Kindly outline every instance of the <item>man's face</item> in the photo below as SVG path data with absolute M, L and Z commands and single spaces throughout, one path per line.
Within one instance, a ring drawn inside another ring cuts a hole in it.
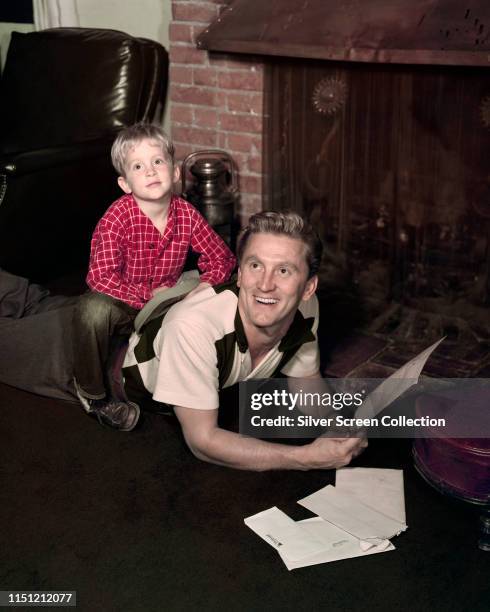
M 172 163 L 164 153 L 159 143 L 145 138 L 139 143 L 129 150 L 125 163 L 126 173 L 125 177 L 119 177 L 118 182 L 125 193 L 132 193 L 138 203 L 144 203 L 157 202 L 164 203 L 169 200 L 172 190 L 173 183 L 179 179 L 179 168 L 174 168 Z
M 316 276 L 308 280 L 308 267 L 305 255 L 306 248 L 302 241 L 285 236 L 265 233 L 252 235 L 249 239 L 241 261 L 238 273 L 238 284 L 240 288 L 238 304 L 245 330 L 251 326 L 258 328 L 267 328 L 268 333 L 286 333 L 301 301 L 309 299 L 316 290 L 317 282 Z

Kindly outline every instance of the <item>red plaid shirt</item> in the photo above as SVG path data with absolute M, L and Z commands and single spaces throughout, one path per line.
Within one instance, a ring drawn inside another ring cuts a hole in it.
M 228 279 L 236 263 L 236 259 L 225 243 L 214 231 L 203 217 L 191 204 L 179 197 L 173 196 L 170 202 L 166 227 L 162 235 L 138 206 L 132 195 L 124 195 L 112 204 L 97 224 L 92 238 L 89 270 L 86 280 L 92 290 L 106 294 L 125 302 L 134 308 L 141 309 L 152 296 L 155 288 L 175 285 L 182 272 L 189 249 L 199 253 L 198 266 L 201 273 L 200 281 L 215 285 Z

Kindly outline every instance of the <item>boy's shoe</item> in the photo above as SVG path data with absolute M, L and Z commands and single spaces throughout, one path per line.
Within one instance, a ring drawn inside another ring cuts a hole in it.
M 131 431 L 136 425 L 139 419 L 140 413 L 140 408 L 136 403 L 128 401 L 126 402 L 115 400 L 103 401 L 105 400 L 94 400 L 94 405 L 89 413 L 95 415 L 101 424 L 105 423 L 110 426 L 121 431 Z
M 136 425 L 139 419 L 140 413 L 140 408 L 136 403 L 129 401 L 111 400 L 101 399 L 95 400 L 87 398 L 81 394 L 78 386 L 75 380 L 75 387 L 77 396 L 80 402 L 87 413 L 96 417 L 101 424 L 106 424 L 121 431 L 131 431 Z

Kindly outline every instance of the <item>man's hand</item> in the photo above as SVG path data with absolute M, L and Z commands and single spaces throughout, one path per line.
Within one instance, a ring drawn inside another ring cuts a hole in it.
M 361 437 L 359 438 L 318 438 L 308 445 L 303 447 L 305 454 L 305 464 L 304 469 L 336 469 L 344 466 L 350 463 L 352 459 L 356 457 L 368 446 L 367 438 Z

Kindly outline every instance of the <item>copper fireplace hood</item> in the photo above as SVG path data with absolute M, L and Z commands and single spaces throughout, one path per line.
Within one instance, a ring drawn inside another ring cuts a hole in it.
M 490 66 L 490 1 L 484 0 L 374 0 L 235 0 L 226 11 L 198 37 L 197 44 L 199 48 L 213 51 L 307 58 L 340 61 L 403 64 L 426 64 L 456 66 Z

